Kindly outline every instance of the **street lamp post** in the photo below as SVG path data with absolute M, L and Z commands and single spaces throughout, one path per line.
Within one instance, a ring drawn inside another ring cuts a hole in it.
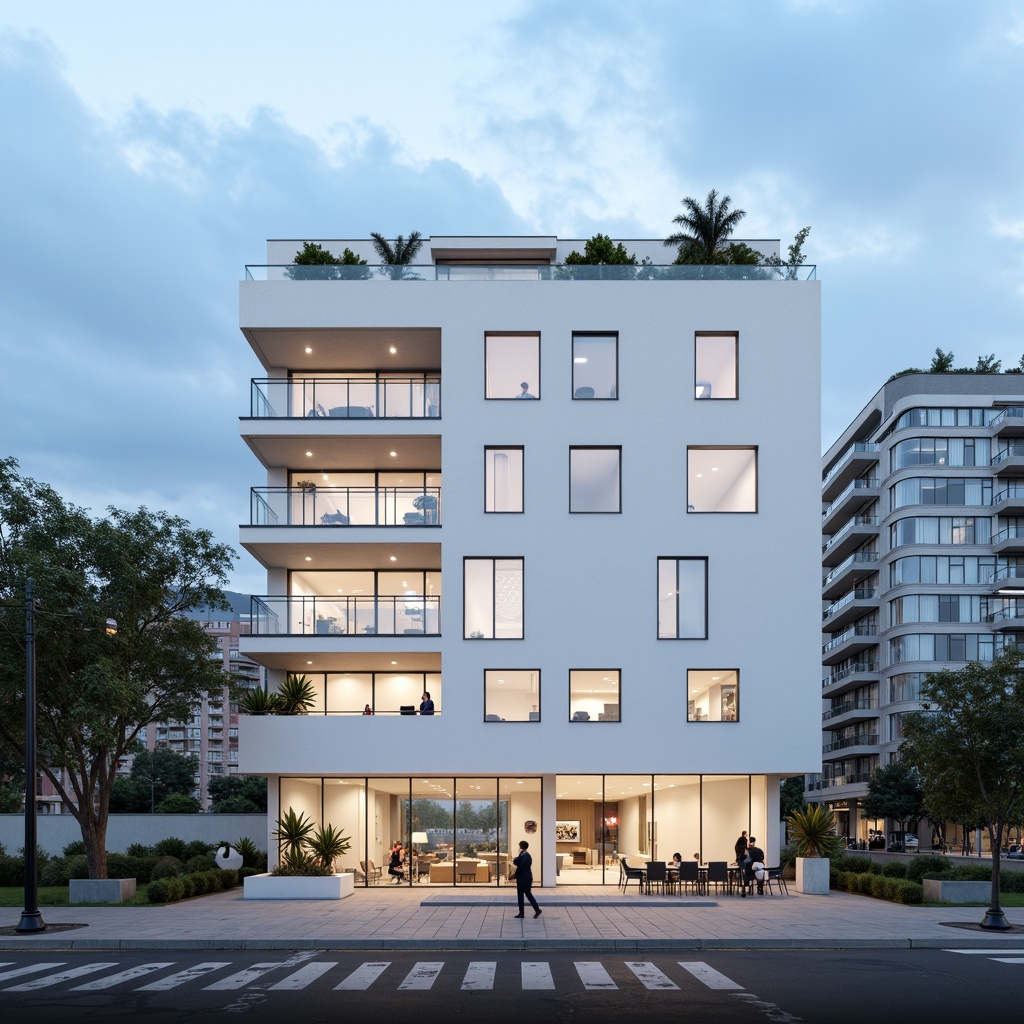
M 15 932 L 22 934 L 43 932 L 47 928 L 38 907 L 38 867 L 36 787 L 36 732 L 34 607 L 33 582 L 30 577 L 26 582 L 26 635 L 25 640 L 26 662 L 25 709 L 25 779 L 24 908 Z

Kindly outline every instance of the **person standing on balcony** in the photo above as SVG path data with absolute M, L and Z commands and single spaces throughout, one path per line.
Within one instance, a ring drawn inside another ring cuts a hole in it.
M 421 701 L 419 708 L 420 715 L 434 715 L 435 711 L 434 704 L 429 692 L 424 692 Z

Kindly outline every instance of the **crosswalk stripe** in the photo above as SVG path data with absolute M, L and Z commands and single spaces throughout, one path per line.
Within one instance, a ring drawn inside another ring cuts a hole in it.
M 722 990 L 741 990 L 745 988 L 703 962 L 688 962 L 678 961 L 679 965 L 696 979 L 711 989 Z
M 648 989 L 657 990 L 678 990 L 678 986 L 673 982 L 651 962 L 626 962 L 626 965 L 643 985 Z
M 117 962 L 102 962 L 86 965 L 61 972 L 18 985 L 5 988 L 4 991 L 10 992 L 31 991 L 55 985 L 71 979 L 102 970 L 117 966 Z
M 172 966 L 174 962 L 156 962 L 135 967 L 104 978 L 73 987 L 71 991 L 92 991 L 110 988 L 123 983 L 131 981 L 164 968 Z
M 497 962 L 470 962 L 460 989 L 468 991 L 493 990 Z
M 995 954 L 1024 954 L 1024 950 L 1005 947 L 986 949 L 944 949 L 943 951 L 947 952 L 970 955 L 985 955 L 989 956 Z
M 398 991 L 413 990 L 426 990 L 431 988 L 444 966 L 444 962 L 417 962 L 409 972 L 406 977 L 398 987 Z
M 54 962 L 50 963 L 41 963 L 25 966 L 0 974 L 0 982 L 27 974 L 49 969 L 57 968 L 63 966 L 66 962 Z
M 135 991 L 166 991 L 187 983 L 206 974 L 218 969 L 231 966 L 230 962 L 202 962 L 170 976 L 140 987 Z
M 335 986 L 335 990 L 365 990 L 390 966 L 390 962 L 366 962 L 354 971 L 339 984 Z
M 549 964 L 545 962 L 522 962 L 521 967 L 521 982 L 523 990 L 554 990 L 555 986 Z
M 997 962 L 1012 964 L 1020 964 L 1024 963 L 1024 957 L 992 957 L 991 959 Z
M 266 962 L 255 964 L 243 970 L 204 987 L 205 991 L 214 991 L 237 990 L 258 979 L 273 970 L 285 966 L 279 962 Z
M 600 962 L 575 962 L 574 966 L 586 990 L 612 990 L 617 989 L 617 985 Z
M 307 965 L 280 981 L 270 986 L 270 990 L 298 990 L 304 988 L 336 966 L 338 962 L 318 962 Z

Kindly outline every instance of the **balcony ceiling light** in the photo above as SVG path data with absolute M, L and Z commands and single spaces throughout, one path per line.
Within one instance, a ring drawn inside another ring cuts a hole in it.
M 574 357 L 573 362 L 577 364 L 586 364 L 588 361 L 587 357 Z
M 395 451 L 390 451 L 389 454 L 392 458 L 397 457 L 397 452 Z
M 306 346 L 305 349 L 306 354 L 312 354 L 313 350 L 311 346 Z
M 312 451 L 306 451 L 305 455 L 307 456 L 305 457 L 312 457 L 313 454 Z
M 395 561 L 397 560 L 396 556 L 392 556 L 394 555 L 390 556 L 390 561 L 394 562 Z
M 305 559 L 307 562 L 312 561 L 312 557 L 310 556 L 305 556 Z
M 390 345 L 389 351 L 392 355 L 397 353 L 397 351 L 396 347 L 392 345 L 391 347 Z

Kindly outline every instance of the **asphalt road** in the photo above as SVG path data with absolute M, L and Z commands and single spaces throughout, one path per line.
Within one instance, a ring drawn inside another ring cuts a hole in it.
M 793 951 L 654 952 L 648 957 L 614 957 L 605 951 L 552 953 L 437 951 L 382 953 L 307 951 L 270 955 L 245 951 L 59 952 L 0 954 L 0 1019 L 6 1024 L 57 1022 L 241 1022 L 291 1024 L 349 1021 L 359 1024 L 431 1024 L 435 1022 L 596 1024 L 615 1021 L 845 1024 L 873 1021 L 933 1021 L 953 1017 L 1015 1019 L 1024 990 L 1024 941 L 1017 950 L 961 953 L 951 950 Z

